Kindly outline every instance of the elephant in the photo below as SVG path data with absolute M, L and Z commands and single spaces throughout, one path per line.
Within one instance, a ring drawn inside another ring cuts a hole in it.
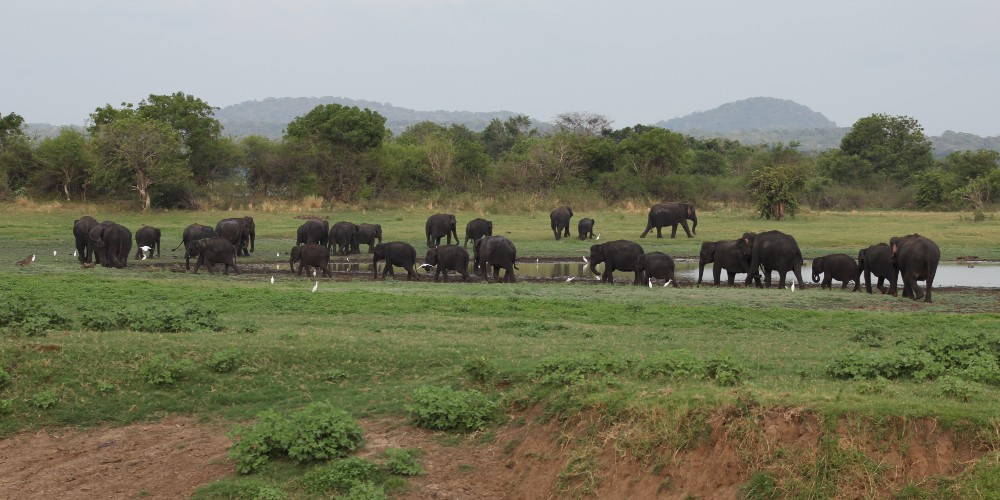
M 451 244 L 451 237 L 454 236 L 456 245 L 458 240 L 456 227 L 457 225 L 456 217 L 452 214 L 434 214 L 428 218 L 425 226 L 425 230 L 428 248 L 439 246 L 442 237 L 447 237 L 447 244 Z
M 923 296 L 925 304 L 932 302 L 932 293 L 933 283 L 940 260 L 940 250 L 937 244 L 928 238 L 915 234 L 890 238 L 889 245 L 892 250 L 892 261 L 903 282 L 903 297 L 918 300 Z M 890 292 L 894 297 L 897 291 L 896 273 L 890 282 Z M 925 295 L 917 283 L 921 280 L 925 280 L 927 289 Z
M 675 264 L 673 259 L 668 255 L 658 251 L 637 255 L 635 267 L 637 272 L 642 272 L 647 282 L 651 284 L 653 279 L 660 279 L 664 280 L 664 286 L 671 282 L 674 288 L 680 288 L 675 278 Z
M 876 288 L 883 294 L 887 293 L 890 289 L 882 283 L 896 280 L 896 271 L 893 265 L 891 247 L 885 243 L 880 243 L 860 250 L 858 257 L 858 281 L 860 281 L 861 274 L 864 273 L 867 293 L 872 294 L 871 277 L 873 274 L 877 279 Z
M 81 218 L 74 221 L 73 231 L 78 258 L 81 264 L 87 263 L 91 263 L 91 252 L 89 248 L 89 244 L 90 238 L 89 234 L 91 229 L 99 224 L 92 216 L 82 216 Z
M 488 282 L 488 267 L 492 267 L 494 282 L 516 283 L 515 269 L 520 270 L 516 265 L 516 247 L 508 238 L 501 236 L 485 236 L 474 243 L 474 259 L 476 272 Z M 504 277 L 500 281 L 499 274 L 500 268 L 505 270 Z
M 426 266 L 435 266 L 434 282 L 438 282 L 441 274 L 444 276 L 444 282 L 448 282 L 448 271 L 453 270 L 462 275 L 463 281 L 469 281 L 468 267 L 469 259 L 469 255 L 467 251 L 464 247 L 456 245 L 445 245 L 434 248 L 428 249 L 427 253 L 424 260 Z
M 720 286 L 722 270 L 726 270 L 729 287 L 734 286 L 736 275 L 742 273 L 749 274 L 750 259 L 744 254 L 738 246 L 739 240 L 723 240 L 714 242 L 703 242 L 700 251 L 698 281 L 698 286 L 702 283 L 705 264 L 713 263 L 713 276 L 715 286 Z
M 329 236 L 329 222 L 324 219 L 315 218 L 306 221 L 297 228 L 296 245 L 310 244 L 313 243 L 322 245 L 328 248 Z
M 465 234 L 464 247 L 467 247 L 469 241 L 474 242 L 485 236 L 493 236 L 493 225 L 491 221 L 480 218 L 476 218 L 467 223 Z
M 696 210 L 693 204 L 687 203 L 682 203 L 673 202 L 669 203 L 656 204 L 651 207 L 648 215 L 647 226 L 639 238 L 645 238 L 648 233 L 655 227 L 657 231 L 657 238 L 662 238 L 662 227 L 668 226 L 672 226 L 671 238 L 675 238 L 678 224 L 680 224 L 689 238 L 696 234 L 697 220 Z M 689 231 L 687 220 L 691 220 L 693 223 Z
M 134 259 L 144 259 L 143 247 L 149 248 L 148 255 L 144 258 L 152 258 L 154 250 L 158 259 L 160 256 L 160 251 L 161 229 L 145 225 L 135 232 L 135 240 L 137 247 L 137 252 Z
M 569 238 L 570 234 L 569 228 L 571 219 L 574 214 L 572 208 L 567 206 L 563 206 L 553 210 L 550 214 L 551 228 L 554 234 L 556 240 L 560 240 L 563 235 Z
M 355 252 L 357 234 L 358 230 L 358 226 L 348 221 L 341 221 L 334 224 L 330 229 L 328 243 L 329 247 L 341 255 L 348 255 Z
M 382 228 L 380 224 L 375 224 L 363 223 L 358 225 L 358 229 L 354 247 L 355 253 L 359 253 L 359 244 L 368 244 L 368 254 L 373 253 L 373 249 L 376 242 L 382 243 Z
M 183 233 L 181 243 L 172 250 L 176 251 L 182 244 L 185 248 L 185 268 L 190 271 L 190 259 L 192 255 L 190 252 L 192 244 L 197 240 L 216 237 L 217 235 L 213 229 L 209 226 L 202 225 L 197 223 L 193 223 L 186 227 Z
M 317 267 L 321 269 L 324 277 L 333 277 L 329 267 L 330 255 L 328 249 L 325 245 L 316 243 L 307 243 L 307 244 L 294 246 L 290 251 L 290 258 L 289 262 L 292 272 L 295 272 L 295 264 L 299 263 L 298 275 L 301 276 L 304 268 Z
M 241 274 L 235 263 L 235 258 L 237 254 L 237 247 L 230 241 L 227 238 L 217 237 L 198 239 L 190 246 L 191 256 L 198 257 L 193 273 L 197 274 L 200 266 L 205 265 L 212 275 L 214 264 L 224 264 L 224 274 L 228 275 L 230 266 L 236 274 Z
M 860 290 L 859 274 L 857 262 L 851 257 L 845 254 L 831 254 L 824 256 L 815 258 L 812 262 L 812 281 L 815 283 L 820 282 L 822 274 L 822 283 L 821 288 L 832 288 L 832 280 L 835 279 L 842 282 L 841 290 L 846 289 L 848 282 L 854 281 L 855 285 L 852 292 Z
M 760 279 L 757 273 L 759 268 L 763 268 L 766 288 L 771 288 L 771 271 L 777 271 L 779 275 L 779 288 L 784 288 L 787 272 L 793 273 L 800 287 L 804 288 L 805 284 L 801 276 L 801 269 L 803 262 L 802 254 L 794 237 L 775 230 L 758 233 L 746 232 L 737 243 L 743 255 L 750 258 L 749 272 L 746 281 L 747 286 L 754 280 L 758 288 L 762 288 Z
M 95 261 L 104 267 L 125 268 L 131 251 L 132 239 L 132 233 L 125 227 L 112 221 L 105 221 L 92 228 L 89 234 L 88 254 L 93 253 Z
M 616 240 L 605 243 L 592 245 L 590 249 L 590 256 L 589 267 L 592 273 L 598 275 L 595 266 L 603 262 L 606 266 L 601 274 L 601 281 L 607 283 L 614 283 L 613 274 L 614 270 L 631 271 L 635 273 L 634 285 L 640 285 L 644 273 L 637 268 L 638 258 L 645 253 L 641 245 L 627 240 Z
M 393 266 L 399 266 L 404 268 L 407 272 L 407 280 L 420 280 L 414 269 L 416 258 L 416 251 L 412 245 L 404 242 L 388 242 L 375 245 L 373 255 L 372 267 L 373 271 L 373 279 L 377 279 L 378 275 L 378 263 L 381 259 L 386 261 L 382 275 L 383 279 L 388 275 L 394 277 Z
M 219 221 L 215 227 L 216 237 L 224 238 L 232 243 L 237 250 L 237 256 L 241 255 L 248 256 L 247 250 L 250 240 L 250 227 L 245 219 L 248 218 L 227 218 Z
M 593 228 L 595 224 L 594 219 L 590 218 L 581 218 L 578 223 L 578 236 L 580 240 L 585 240 L 594 237 Z

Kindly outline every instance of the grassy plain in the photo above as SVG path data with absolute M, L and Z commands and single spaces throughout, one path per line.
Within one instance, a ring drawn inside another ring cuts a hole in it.
M 22 303 L 35 315 L 63 317 L 68 323 L 53 329 L 6 328 L 0 340 L 0 366 L 9 380 L 0 384 L 0 436 L 51 425 L 121 424 L 181 413 L 234 421 L 248 420 L 262 409 L 292 410 L 313 401 L 329 401 L 357 416 L 404 415 L 411 393 L 421 385 L 475 387 L 501 399 L 509 411 L 536 405 L 563 419 L 584 412 L 598 413 L 608 425 L 662 412 L 676 414 L 748 404 L 780 408 L 797 407 L 833 418 L 847 414 L 873 420 L 932 417 L 946 425 L 969 427 L 995 450 L 1000 391 L 998 294 L 985 290 L 936 290 L 934 304 L 915 303 L 901 298 L 809 288 L 801 293 L 776 290 L 695 288 L 669 289 L 616 285 L 523 283 L 504 285 L 365 280 L 340 277 L 320 280 L 319 292 L 311 293 L 312 280 L 288 275 L 286 257 L 303 214 L 382 224 L 386 241 L 407 240 L 423 253 L 423 223 L 430 210 L 271 212 L 115 212 L 92 206 L 57 207 L 3 205 L 0 209 L 0 300 L 7 311 Z M 645 210 L 575 214 L 593 217 L 602 242 L 620 238 L 640 241 L 647 251 L 659 250 L 678 257 L 696 257 L 701 241 L 737 238 L 744 231 L 777 228 L 795 236 L 807 258 L 834 252 L 849 253 L 892 236 L 918 232 L 940 243 L 944 260 L 965 256 L 1000 260 L 1000 220 L 964 221 L 956 213 L 808 213 L 780 224 L 759 220 L 744 212 L 702 211 L 696 238 L 637 239 L 645 224 Z M 233 276 L 178 273 L 180 252 L 171 252 L 186 225 L 251 214 L 257 222 L 257 252 L 241 262 L 283 265 L 273 286 L 268 273 Z M 72 219 L 84 214 L 117 221 L 134 230 L 145 223 L 163 229 L 163 258 L 130 263 L 128 270 L 82 269 L 73 258 Z M 580 257 L 592 242 L 553 239 L 547 213 L 485 214 L 458 212 L 461 238 L 466 220 L 483 215 L 515 242 L 521 257 Z M 912 374 L 885 359 L 912 354 L 912 347 L 937 337 L 956 338 L 955 345 L 981 339 L 991 360 L 975 365 L 988 373 L 968 375 L 969 366 Z M 186 309 L 217 318 L 221 330 L 185 328 L 173 333 L 86 328 L 88 319 L 111 311 L 138 317 L 151 309 L 165 315 Z M 835 377 L 830 366 L 851 358 L 857 352 L 858 377 Z M 867 361 L 874 352 L 888 368 L 874 376 Z M 33 252 L 37 262 L 23 268 L 14 263 Z M 165 384 L 150 375 L 158 369 L 175 378 Z M 222 358 L 230 360 L 231 370 L 217 369 Z M 470 377 L 477 365 L 489 377 Z M 633 451 L 659 443 L 632 443 Z

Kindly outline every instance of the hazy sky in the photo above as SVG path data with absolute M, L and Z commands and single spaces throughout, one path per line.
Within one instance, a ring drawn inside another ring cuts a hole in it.
M 563 112 L 590 112 L 607 116 L 616 128 L 655 122 L 713 108 L 732 101 L 761 96 L 789 99 L 807 106 L 845 127 L 874 112 L 914 117 L 930 136 L 948 130 L 1000 136 L 1000 4 L 997 0 L 849 0 L 611 1 L 567 0 L 0 0 L 0 113 L 18 112 L 28 123 L 83 124 L 92 110 L 105 104 L 136 103 L 151 94 L 188 93 L 218 107 L 269 97 L 335 96 L 376 101 L 419 110 L 514 111 L 546 122 Z

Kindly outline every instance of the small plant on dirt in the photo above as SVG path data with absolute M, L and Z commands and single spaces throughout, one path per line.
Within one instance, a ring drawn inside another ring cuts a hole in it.
M 338 497 L 338 500 L 388 500 L 389 497 L 384 488 L 381 486 L 372 482 L 365 482 L 354 485 L 345 495 Z
M 196 491 L 192 497 L 196 500 L 218 500 L 241 499 L 268 500 L 284 500 L 288 498 L 287 493 L 278 487 L 270 484 L 260 478 L 237 478 L 218 481 Z
M 433 430 L 458 431 L 473 431 L 480 430 L 493 420 L 498 408 L 497 403 L 479 391 L 473 390 L 464 391 L 428 386 L 422 386 L 414 391 L 413 402 L 407 409 L 416 425 Z
M 752 474 L 745 484 L 739 489 L 740 498 L 747 500 L 770 500 L 779 498 L 781 496 L 777 489 L 777 480 L 769 472 L 757 472 Z
M 224 350 L 213 353 L 206 362 L 206 366 L 211 370 L 217 373 L 228 373 L 233 371 L 242 364 L 242 354 L 235 350 Z
M 874 379 L 862 380 L 857 383 L 856 389 L 859 394 L 868 395 L 878 395 L 886 393 L 889 387 L 890 381 L 882 377 L 875 377 Z
M 341 382 L 349 378 L 349 374 L 345 371 L 341 369 L 333 369 L 326 371 L 323 375 L 324 380 L 331 382 Z
M 937 382 L 939 387 L 940 395 L 965 402 L 968 402 L 982 391 L 975 382 L 970 382 L 954 376 L 943 376 Z
M 416 448 L 387 448 L 384 453 L 386 460 L 383 466 L 388 473 L 403 476 L 415 476 L 425 474 L 425 470 L 419 461 L 419 457 L 423 455 L 423 450 Z
M 721 386 L 729 387 L 741 384 L 746 376 L 746 370 L 740 363 L 728 357 L 724 357 L 709 361 L 706 366 L 706 377 L 711 380 L 715 380 L 715 382 Z
M 486 384 L 490 383 L 498 377 L 498 370 L 495 364 L 483 357 L 479 357 L 468 361 L 463 366 L 464 370 L 472 382 L 479 384 Z
M 55 405 L 58 401 L 58 396 L 54 390 L 49 389 L 36 393 L 32 398 L 32 404 L 39 409 L 47 409 Z
M 311 493 L 322 494 L 329 492 L 340 494 L 348 493 L 355 486 L 365 482 L 376 483 L 384 481 L 384 473 L 379 465 L 364 458 L 351 457 L 332 462 L 308 471 L 303 477 L 303 482 Z
M 192 362 L 188 359 L 175 360 L 164 354 L 158 354 L 149 358 L 140 368 L 140 374 L 146 382 L 156 386 L 173 386 L 180 382 L 192 365 Z

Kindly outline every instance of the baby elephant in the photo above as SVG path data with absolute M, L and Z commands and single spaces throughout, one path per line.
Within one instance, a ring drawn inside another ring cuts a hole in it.
M 213 238 L 201 239 L 191 243 L 191 255 L 198 258 L 193 271 L 196 275 L 201 265 L 206 265 L 210 273 L 213 273 L 212 269 L 214 264 L 220 263 L 224 264 L 224 274 L 228 275 L 231 266 L 236 274 L 241 274 L 235 263 L 236 249 L 235 245 L 227 239 L 215 237 Z
M 580 240 L 584 240 L 594 237 L 593 228 L 595 224 L 594 219 L 590 218 L 581 218 L 578 223 L 578 236 Z
M 382 275 L 383 279 L 388 275 L 394 277 L 393 266 L 399 266 L 404 268 L 407 272 L 407 280 L 420 280 L 414 269 L 416 258 L 416 252 L 413 246 L 404 242 L 389 242 L 377 244 L 374 248 L 372 265 L 373 273 L 373 279 L 377 279 L 378 275 L 378 263 L 381 259 L 386 261 Z
M 469 260 L 469 254 L 462 246 L 452 245 L 446 245 L 429 249 L 425 257 L 425 262 L 424 266 L 435 266 L 434 282 L 438 282 L 440 274 L 444 274 L 444 281 L 448 283 L 448 271 L 451 270 L 455 271 L 462 275 L 463 281 L 469 281 L 469 275 L 467 271 Z
M 847 254 L 831 254 L 817 258 L 812 261 L 812 279 L 814 283 L 819 282 L 821 273 L 823 277 L 821 288 L 832 288 L 832 280 L 835 279 L 842 282 L 841 289 L 845 289 L 849 281 L 854 281 L 855 285 L 852 291 L 859 291 L 858 266 L 855 260 Z
M 317 267 L 321 269 L 324 277 L 333 277 L 329 269 L 329 262 L 330 258 L 329 251 L 325 245 L 313 243 L 293 247 L 290 252 L 290 262 L 291 271 L 295 273 L 295 263 L 299 263 L 298 275 L 301 276 L 305 267 L 308 274 L 309 267 Z
M 651 285 L 651 279 L 660 279 L 664 280 L 664 287 L 672 283 L 672 287 L 679 288 L 678 284 L 674 277 L 675 269 L 675 263 L 671 257 L 661 252 L 652 252 L 639 255 L 636 262 L 636 271 L 644 272 L 648 283 Z

